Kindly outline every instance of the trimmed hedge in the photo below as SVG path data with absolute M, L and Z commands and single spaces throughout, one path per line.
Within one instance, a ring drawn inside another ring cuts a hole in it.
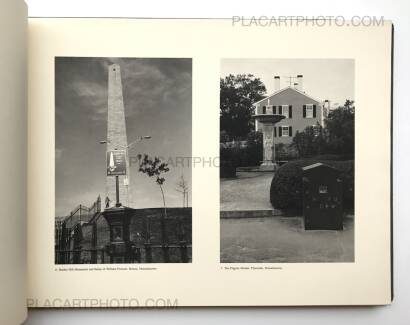
M 221 161 L 220 164 L 220 177 L 223 178 L 232 178 L 236 177 L 236 167 L 234 163 L 230 161 Z
M 252 144 L 242 148 L 237 146 L 235 147 L 223 148 L 222 146 L 220 149 L 220 158 L 221 162 L 229 162 L 236 167 L 243 167 L 258 166 L 262 159 L 263 153 L 263 149 L 262 144 Z
M 323 160 L 313 159 L 305 159 L 303 160 L 292 161 L 285 164 L 279 168 L 272 179 L 270 191 L 270 201 L 274 208 L 281 209 L 295 209 L 299 212 L 302 211 L 303 198 L 302 167 L 304 167 L 316 163 L 321 163 L 326 164 L 335 168 L 341 172 L 341 176 L 343 183 L 343 206 L 346 211 L 354 211 L 354 160 L 342 161 Z

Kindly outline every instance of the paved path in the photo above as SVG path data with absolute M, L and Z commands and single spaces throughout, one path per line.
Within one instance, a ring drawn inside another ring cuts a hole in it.
M 278 263 L 301 262 L 354 262 L 354 241 L 353 218 L 345 218 L 344 231 L 314 230 L 305 231 L 303 227 L 303 219 L 299 217 L 270 217 L 262 218 L 221 219 L 221 263 L 258 263 L 267 262 Z
M 220 186 L 220 211 L 245 210 L 263 210 L 272 209 L 270 201 L 270 187 L 273 176 L 273 172 L 238 172 L 236 178 L 228 179 L 221 179 Z

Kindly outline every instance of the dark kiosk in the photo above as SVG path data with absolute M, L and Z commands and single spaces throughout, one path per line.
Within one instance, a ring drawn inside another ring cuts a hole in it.
M 303 172 L 303 209 L 305 230 L 343 230 L 343 201 L 342 192 L 343 194 L 342 182 L 339 171 L 332 167 L 321 163 L 316 163 L 302 168 Z

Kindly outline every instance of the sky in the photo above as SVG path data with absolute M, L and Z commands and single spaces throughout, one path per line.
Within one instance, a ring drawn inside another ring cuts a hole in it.
M 303 75 L 303 87 L 305 92 L 312 97 L 323 101 L 327 99 L 331 101 L 331 107 L 337 104 L 343 105 L 347 99 L 354 100 L 354 59 L 223 59 L 221 65 L 221 76 L 222 78 L 230 74 L 252 74 L 256 77 L 260 78 L 267 88 L 267 94 L 274 93 L 274 76 L 281 76 L 281 88 L 289 86 L 289 82 L 286 76 L 292 76 Z
M 191 169 L 188 163 L 175 163 L 176 157 L 190 157 L 192 150 L 192 63 L 191 59 L 95 58 L 68 58 L 60 57 L 55 60 L 55 142 L 56 164 L 56 216 L 65 216 L 80 203 L 90 207 L 99 195 L 105 198 L 105 156 L 106 146 L 98 142 L 106 139 L 107 127 L 108 65 L 115 63 L 120 64 L 122 81 L 128 144 L 141 136 L 151 136 L 152 138 L 138 143 L 130 148 L 129 156 L 134 157 L 140 154 L 163 157 L 170 165 L 170 170 L 165 176 L 166 180 L 164 186 L 167 206 L 182 206 L 182 194 L 176 190 L 182 175 L 188 183 L 191 198 Z M 159 187 L 154 180 L 139 172 L 137 164 L 133 164 L 131 159 L 130 205 L 134 208 L 161 207 L 163 203 Z

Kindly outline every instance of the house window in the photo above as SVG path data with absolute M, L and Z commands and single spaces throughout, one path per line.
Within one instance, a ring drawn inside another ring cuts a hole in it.
M 292 105 L 279 105 L 278 107 L 279 109 L 278 111 L 280 116 L 281 115 L 285 116 L 285 118 L 292 118 Z M 274 109 L 275 111 L 275 106 Z
M 280 126 L 278 127 L 279 131 L 279 137 L 292 137 L 292 126 Z
M 266 114 L 266 106 L 263 106 L 262 109 L 262 114 Z
M 283 115 L 287 118 L 289 118 L 289 106 L 287 105 L 282 105 L 282 115 Z
M 306 107 L 306 118 L 313 118 L 314 116 L 314 105 L 312 104 L 307 104 Z

